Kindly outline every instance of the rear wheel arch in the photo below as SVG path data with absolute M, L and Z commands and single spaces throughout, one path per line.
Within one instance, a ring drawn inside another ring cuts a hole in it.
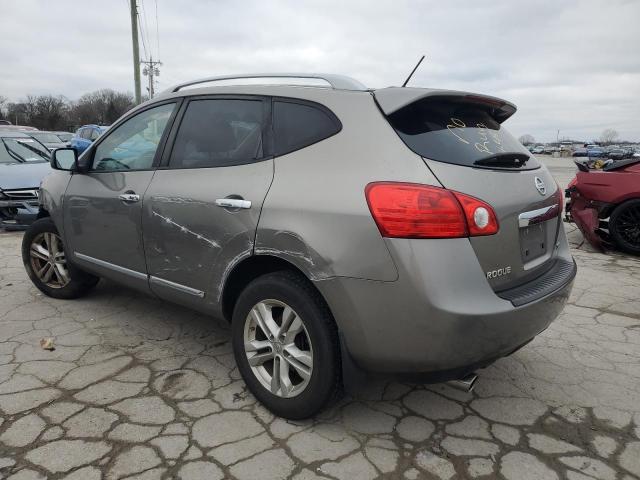
M 279 257 L 271 255 L 253 255 L 248 257 L 236 265 L 226 278 L 221 298 L 222 310 L 224 318 L 230 323 L 233 315 L 233 310 L 240 295 L 244 288 L 253 280 L 263 275 L 279 271 L 290 271 L 305 279 L 308 285 L 315 290 L 322 299 L 326 306 L 330 310 L 328 303 L 322 294 L 309 278 L 309 276 L 298 267 L 292 263 Z

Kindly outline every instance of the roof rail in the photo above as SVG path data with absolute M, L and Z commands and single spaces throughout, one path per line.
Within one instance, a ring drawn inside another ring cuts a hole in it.
M 332 74 L 302 73 L 258 73 L 254 74 L 244 74 L 219 76 L 204 78 L 175 85 L 169 88 L 166 92 L 176 92 L 183 88 L 199 84 L 220 81 L 242 79 L 265 78 L 287 78 L 310 79 L 325 80 L 333 89 L 346 90 L 352 90 L 363 91 L 367 89 L 363 84 L 356 80 L 347 76 Z

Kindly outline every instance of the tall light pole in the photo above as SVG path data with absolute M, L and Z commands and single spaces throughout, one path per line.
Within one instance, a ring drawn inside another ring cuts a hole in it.
M 139 50 L 137 16 L 137 5 L 136 0 L 130 0 L 131 29 L 132 33 L 133 61 L 134 74 L 135 92 L 135 101 L 137 105 L 141 103 L 140 67 Z

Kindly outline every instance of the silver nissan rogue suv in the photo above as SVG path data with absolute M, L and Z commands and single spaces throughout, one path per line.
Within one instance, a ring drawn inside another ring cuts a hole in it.
M 458 91 L 395 87 L 372 90 L 352 79 L 338 75 L 272 74 L 210 78 L 179 85 L 126 113 L 78 159 L 72 149 L 57 149 L 52 156 L 53 172 L 41 183 L 39 218 L 23 237 L 23 261 L 32 282 L 50 297 L 70 299 L 87 293 L 102 277 L 229 321 L 237 366 L 251 392 L 275 414 L 296 420 L 318 412 L 341 391 L 343 371 L 347 365 L 369 372 L 428 375 L 439 379 L 460 379 L 523 346 L 548 326 L 564 307 L 576 272 L 561 223 L 562 193 L 547 170 L 501 124 L 517 111 L 514 105 L 498 98 Z M 281 84 L 247 84 L 245 78 L 276 77 Z

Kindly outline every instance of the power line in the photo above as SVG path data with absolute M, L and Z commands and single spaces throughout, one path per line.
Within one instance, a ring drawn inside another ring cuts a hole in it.
M 138 30 L 134 27 L 139 26 L 140 36 L 142 43 L 145 58 L 137 63 L 136 75 L 139 75 L 140 65 L 143 66 L 142 73 L 148 77 L 148 89 L 149 98 L 153 98 L 155 93 L 156 79 L 160 73 L 159 67 L 163 64 L 160 60 L 154 61 L 153 58 L 152 45 L 149 36 L 149 31 L 144 0 L 140 0 L 140 5 L 143 12 L 138 11 L 138 4 L 137 0 L 130 0 L 131 13 L 132 17 L 132 32 L 135 37 L 135 43 L 137 43 L 138 37 Z M 156 43 L 158 55 L 160 50 L 159 45 L 159 37 L 158 14 L 157 0 L 155 1 L 156 36 Z M 136 80 L 136 89 L 139 93 L 139 77 Z M 138 59 L 134 49 L 134 62 Z M 140 94 L 137 93 L 137 101 Z
M 157 48 L 158 58 L 160 58 L 160 52 L 159 33 L 158 12 L 158 5 L 157 0 L 154 0 L 155 4 L 155 12 L 156 32 L 156 40 Z
M 147 57 L 147 51 L 145 39 L 145 32 L 143 28 L 143 22 L 142 22 L 140 17 L 140 13 L 137 9 L 137 5 L 136 4 L 136 8 L 137 18 L 138 22 L 140 31 L 140 36 L 142 41 L 143 49 L 145 57 Z
M 147 43 L 149 47 L 149 53 L 151 56 L 152 52 L 151 43 L 149 39 L 149 31 L 147 18 L 145 5 L 144 4 L 144 0 L 141 0 L 142 15 L 144 23 L 144 30 L 143 34 L 146 38 Z

